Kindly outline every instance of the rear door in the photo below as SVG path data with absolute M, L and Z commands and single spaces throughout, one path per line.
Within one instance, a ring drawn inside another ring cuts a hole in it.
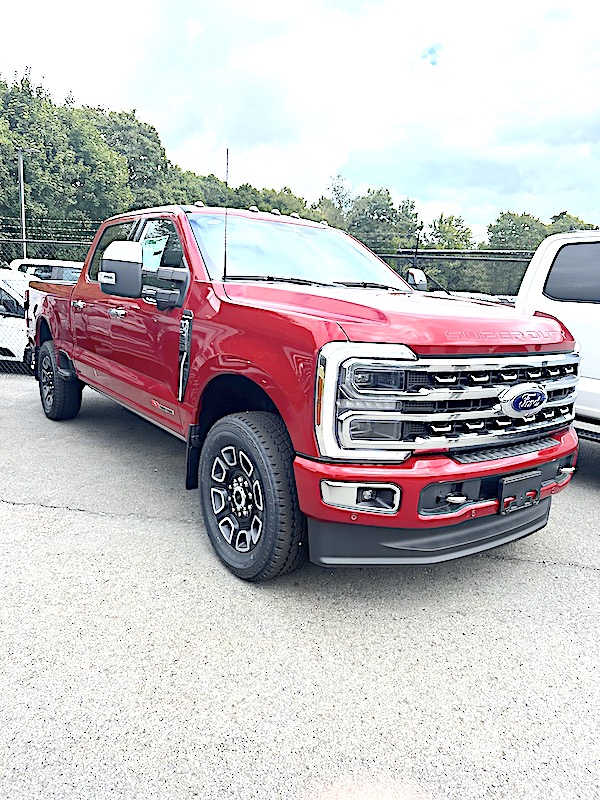
M 110 321 L 109 310 L 111 303 L 111 298 L 101 292 L 97 277 L 103 253 L 107 246 L 114 241 L 131 239 L 138 221 L 130 220 L 109 225 L 104 230 L 96 246 L 83 278 L 79 280 L 73 291 L 71 298 L 71 316 L 74 341 L 74 361 L 78 370 L 85 381 L 99 388 L 111 390 L 112 377 L 110 331 Z

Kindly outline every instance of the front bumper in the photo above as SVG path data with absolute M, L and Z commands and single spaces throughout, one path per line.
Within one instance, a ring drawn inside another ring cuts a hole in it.
M 528 535 L 546 524 L 552 496 L 566 487 L 572 477 L 571 473 L 560 473 L 561 468 L 575 466 L 578 439 L 572 428 L 553 435 L 552 444 L 532 453 L 487 461 L 459 463 L 446 454 L 413 457 L 402 464 L 374 466 L 320 462 L 297 456 L 294 465 L 300 505 L 308 519 L 310 560 L 321 565 L 347 564 L 352 565 L 371 564 L 432 563 L 485 550 Z M 347 482 L 365 485 L 390 484 L 398 486 L 401 492 L 400 507 L 393 513 L 333 507 L 322 500 L 321 481 Z M 501 513 L 501 503 L 497 488 L 504 477 L 541 471 L 541 488 L 534 504 L 506 514 Z M 465 502 L 454 508 L 443 504 L 436 508 L 431 507 L 430 498 L 436 494 L 436 486 L 443 495 L 454 489 L 467 495 Z
M 434 531 L 419 529 L 392 529 L 309 520 L 308 527 L 310 560 L 322 566 L 336 566 L 426 564 L 449 560 L 487 550 L 529 535 L 547 524 L 551 499 L 547 498 L 538 504 L 515 512 L 509 516 L 491 516 L 470 520 Z

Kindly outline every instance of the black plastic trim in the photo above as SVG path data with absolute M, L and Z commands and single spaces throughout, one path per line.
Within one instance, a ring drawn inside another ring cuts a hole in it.
M 197 489 L 199 485 L 198 479 L 198 475 L 201 447 L 200 426 L 196 424 L 189 426 L 186 444 L 186 489 Z
M 401 529 L 327 522 L 309 518 L 308 523 L 309 558 L 314 563 L 321 566 L 353 566 L 419 564 L 430 564 L 462 557 L 487 550 L 527 536 L 544 527 L 548 520 L 551 498 L 546 498 L 536 505 L 528 507 L 505 516 L 496 514 L 441 528 Z
M 57 354 L 58 367 L 57 371 L 62 380 L 69 382 L 77 380 L 78 378 L 74 365 L 67 353 L 60 349 Z

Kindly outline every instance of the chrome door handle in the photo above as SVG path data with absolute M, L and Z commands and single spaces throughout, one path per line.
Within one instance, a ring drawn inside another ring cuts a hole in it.
M 113 317 L 124 318 L 127 314 L 127 310 L 123 308 L 112 308 L 108 310 L 108 314 Z
M 86 305 L 85 301 L 79 300 L 72 300 L 71 302 L 71 306 L 78 309 L 83 309 Z

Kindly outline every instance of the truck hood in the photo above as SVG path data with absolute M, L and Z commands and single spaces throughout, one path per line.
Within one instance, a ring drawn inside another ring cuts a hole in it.
M 442 296 L 419 292 L 405 293 L 373 289 L 317 286 L 297 287 L 288 284 L 242 283 L 229 282 L 222 285 L 228 301 L 294 316 L 304 315 L 338 323 L 351 342 L 379 342 L 405 344 L 419 355 L 442 355 L 451 353 L 478 354 L 570 351 L 573 346 L 573 338 L 556 319 L 547 315 L 525 315 L 508 306 L 497 303 L 466 300 L 452 296 Z

